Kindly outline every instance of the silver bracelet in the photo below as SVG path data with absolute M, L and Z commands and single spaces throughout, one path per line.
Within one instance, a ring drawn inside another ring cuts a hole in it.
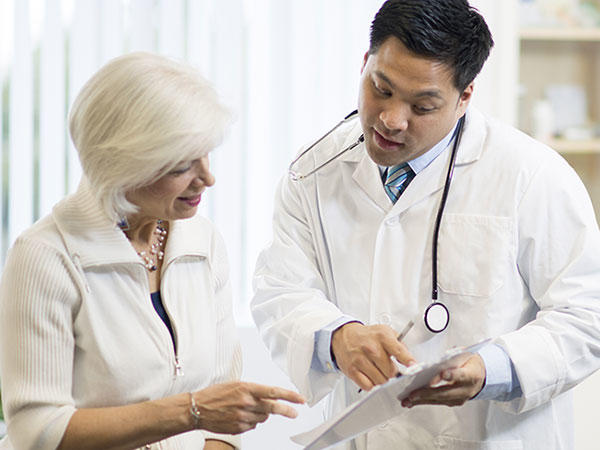
M 193 395 L 191 391 L 189 394 L 190 396 L 191 404 L 190 409 L 190 413 L 194 419 L 196 429 L 199 428 L 200 421 L 202 418 L 201 413 L 196 403 Z

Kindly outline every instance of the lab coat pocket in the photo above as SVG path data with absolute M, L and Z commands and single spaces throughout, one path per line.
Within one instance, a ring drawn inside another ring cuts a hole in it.
M 438 281 L 440 289 L 448 294 L 478 297 L 488 297 L 498 290 L 503 285 L 507 268 L 510 264 L 511 244 L 511 220 L 506 217 L 460 214 L 447 214 L 443 217 L 440 230 L 438 256 Z
M 435 449 L 454 450 L 523 450 L 523 443 L 519 440 L 485 441 L 473 441 L 460 439 L 448 436 L 438 436 L 434 441 Z

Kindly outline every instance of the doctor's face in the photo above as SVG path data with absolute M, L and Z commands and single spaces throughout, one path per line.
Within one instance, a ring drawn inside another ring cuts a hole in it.
M 372 160 L 379 165 L 390 166 L 410 161 L 426 152 L 448 134 L 467 108 L 474 87 L 470 84 L 464 92 L 460 93 L 453 84 L 453 70 L 446 64 L 416 55 L 408 50 L 400 40 L 395 37 L 389 37 L 375 54 L 365 56 L 360 85 L 359 102 L 359 114 L 364 134 L 367 151 Z

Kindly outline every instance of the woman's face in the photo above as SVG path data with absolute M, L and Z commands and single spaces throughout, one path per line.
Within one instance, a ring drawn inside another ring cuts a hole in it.
M 138 216 L 155 219 L 172 220 L 189 218 L 195 215 L 203 193 L 206 188 L 211 186 L 215 183 L 215 179 L 209 169 L 209 163 L 208 154 L 198 159 L 183 163 L 150 185 L 130 192 L 126 195 L 127 199 L 140 208 Z

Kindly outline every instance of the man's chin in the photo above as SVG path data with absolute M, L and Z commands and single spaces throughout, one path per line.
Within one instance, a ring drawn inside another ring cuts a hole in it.
M 405 162 L 404 153 L 400 154 L 397 152 L 392 153 L 381 150 L 375 151 L 368 150 L 368 154 L 373 162 L 378 165 L 388 167 L 404 163 Z

